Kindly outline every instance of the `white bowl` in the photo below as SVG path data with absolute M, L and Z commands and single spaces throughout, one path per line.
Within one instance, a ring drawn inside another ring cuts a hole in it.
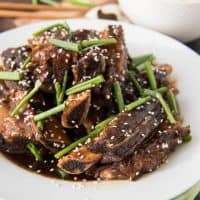
M 119 0 L 121 7 L 124 12 L 134 23 L 151 28 L 160 32 L 167 34 L 185 42 L 191 41 L 200 37 L 200 27 L 198 24 L 200 20 L 200 0 Z
M 112 181 L 98 182 L 94 181 L 82 182 L 75 182 L 58 180 L 37 175 L 21 168 L 8 160 L 0 153 L 0 199 L 9 200 L 62 200 L 66 199 L 75 200 L 105 200 L 109 199 L 122 200 L 169 200 L 185 191 L 200 180 L 199 165 L 200 167 L 200 136 L 199 132 L 200 94 L 199 73 L 200 75 L 200 60 L 198 55 L 187 47 L 180 43 L 172 39 L 154 31 L 148 30 L 134 25 L 118 22 L 99 20 L 72 19 L 67 21 L 72 29 L 72 30 L 85 28 L 101 30 L 109 24 L 122 24 L 125 32 L 125 40 L 130 54 L 135 56 L 143 54 L 151 53 L 155 54 L 158 62 L 163 63 L 168 62 L 174 66 L 173 76 L 177 81 L 178 87 L 180 91 L 178 98 L 179 105 L 186 124 L 191 124 L 193 140 L 189 143 L 185 144 L 170 156 L 169 163 L 164 165 L 158 170 L 141 178 L 137 181 Z M 57 23 L 63 21 L 46 21 L 40 23 L 32 24 L 2 33 L 0 35 L 0 51 L 9 47 L 18 46 L 24 44 L 34 31 L 51 24 Z

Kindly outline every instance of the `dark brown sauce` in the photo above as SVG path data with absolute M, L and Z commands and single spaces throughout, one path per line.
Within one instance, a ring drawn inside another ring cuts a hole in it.
M 50 156 L 45 157 L 42 162 L 35 161 L 35 160 L 32 156 L 23 154 L 11 154 L 3 152 L 2 154 L 9 160 L 14 163 L 18 166 L 22 168 L 31 172 L 39 174 L 46 177 L 60 179 L 64 179 L 68 181 L 72 181 L 76 180 L 80 181 L 84 179 L 90 180 L 94 180 L 94 178 L 83 176 L 85 175 L 77 176 L 67 175 L 65 178 L 61 177 L 61 175 L 54 169 L 58 168 L 56 167 L 57 161 L 52 155 Z

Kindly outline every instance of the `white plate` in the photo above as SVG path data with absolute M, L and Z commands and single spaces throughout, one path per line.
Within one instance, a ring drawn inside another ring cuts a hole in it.
M 141 178 L 137 181 L 133 182 L 127 181 L 94 182 L 80 183 L 74 183 L 69 181 L 56 180 L 37 175 L 20 168 L 0 155 L 0 197 L 7 200 L 50 200 L 63 199 L 82 200 L 86 199 L 93 200 L 113 199 L 118 200 L 126 199 L 127 200 L 132 199 L 141 200 L 145 199 L 158 200 L 167 200 L 183 192 L 197 182 L 200 178 L 199 167 L 200 169 L 200 136 L 199 132 L 200 96 L 200 57 L 188 48 L 180 43 L 168 37 L 156 32 L 138 27 L 133 25 L 124 24 L 126 42 L 130 53 L 134 55 L 152 52 L 157 56 L 158 61 L 164 63 L 168 62 L 174 65 L 174 76 L 177 80 L 180 91 L 179 100 L 182 114 L 189 125 L 191 123 L 193 139 L 191 143 L 184 145 L 175 152 L 170 158 L 168 164 L 163 166 L 158 170 Z M 0 34 L 0 50 L 25 43 L 27 38 L 35 31 L 44 26 L 54 22 L 50 21 L 22 27 Z M 86 20 L 78 19 L 68 21 L 72 29 L 83 28 L 103 29 L 106 25 L 116 23 L 111 21 Z

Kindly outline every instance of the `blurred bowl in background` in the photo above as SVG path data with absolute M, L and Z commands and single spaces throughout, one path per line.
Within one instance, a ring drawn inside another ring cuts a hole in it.
M 133 23 L 140 25 L 162 32 L 178 39 L 184 42 L 188 42 L 196 39 L 200 37 L 200 28 L 199 24 L 200 20 L 200 0 L 119 0 L 120 5 L 125 15 L 127 15 Z

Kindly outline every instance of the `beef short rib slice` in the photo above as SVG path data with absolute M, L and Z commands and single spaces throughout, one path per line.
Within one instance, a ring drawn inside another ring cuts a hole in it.
M 18 154 L 22 154 L 27 152 L 27 150 L 26 145 L 30 142 L 36 143 L 35 136 L 36 134 L 34 129 L 33 128 L 31 123 L 26 123 L 28 122 L 23 120 L 24 116 L 20 116 L 19 120 L 13 117 L 10 117 L 10 111 L 6 106 L 2 106 L 0 109 L 0 148 L 1 150 L 9 153 Z
M 102 155 L 101 153 L 94 153 L 89 150 L 88 149 L 86 146 L 82 146 L 84 147 L 80 147 L 78 151 L 75 150 L 70 153 L 69 155 L 65 156 L 59 160 L 58 165 L 58 167 L 62 169 L 66 172 L 68 172 L 71 174 L 80 174 L 87 170 L 94 165 L 101 159 Z
M 120 113 L 118 117 L 114 120 L 113 120 L 111 124 L 104 129 L 100 136 L 94 139 L 94 143 L 89 147 L 91 151 L 97 152 L 101 152 L 103 155 L 101 163 L 109 163 L 118 161 L 131 154 L 137 146 L 143 142 L 146 138 L 150 137 L 154 130 L 156 130 L 160 124 L 163 120 L 164 116 L 162 109 L 158 101 L 156 100 L 144 105 L 134 110 L 128 112 Z
M 72 128 L 81 125 L 86 118 L 90 107 L 91 99 L 91 91 L 89 90 L 87 90 L 80 93 L 71 95 L 69 96 L 66 103 L 66 107 L 64 111 L 63 112 L 61 120 L 62 120 L 62 125 L 67 128 Z
M 146 173 L 149 173 L 159 168 L 162 163 L 164 163 L 169 156 L 183 141 L 183 137 L 190 133 L 190 127 L 180 127 L 176 125 L 164 130 L 159 130 L 153 138 L 146 144 L 142 146 L 135 150 L 133 154 L 123 160 L 119 162 L 116 162 L 110 165 L 106 165 L 92 171 L 88 173 L 91 174 L 97 178 L 100 178 L 104 180 L 119 179 L 136 179 Z
M 65 156 L 59 161 L 59 165 L 62 169 L 68 173 L 74 174 L 76 171 L 78 175 L 79 174 L 84 172 L 88 169 L 88 166 L 91 167 L 97 162 L 105 163 L 110 163 L 122 160 L 127 156 L 133 153 L 136 147 L 142 143 L 145 139 L 153 134 L 163 120 L 164 116 L 160 105 L 157 100 L 154 99 L 153 101 L 149 102 L 138 108 L 134 110 L 127 112 L 121 113 L 103 130 L 99 136 L 91 140 L 92 141 L 88 144 L 83 145 L 80 149 L 77 149 L 75 153 L 73 152 Z M 79 165 L 74 166 L 73 170 L 67 162 L 73 163 L 73 159 L 75 163 L 87 163 L 87 167 L 79 167 Z M 91 153 L 96 159 L 96 155 L 99 159 L 98 162 L 97 159 L 88 161 L 84 159 Z M 80 154 L 84 150 L 84 155 Z M 78 167 L 76 170 L 76 166 Z

